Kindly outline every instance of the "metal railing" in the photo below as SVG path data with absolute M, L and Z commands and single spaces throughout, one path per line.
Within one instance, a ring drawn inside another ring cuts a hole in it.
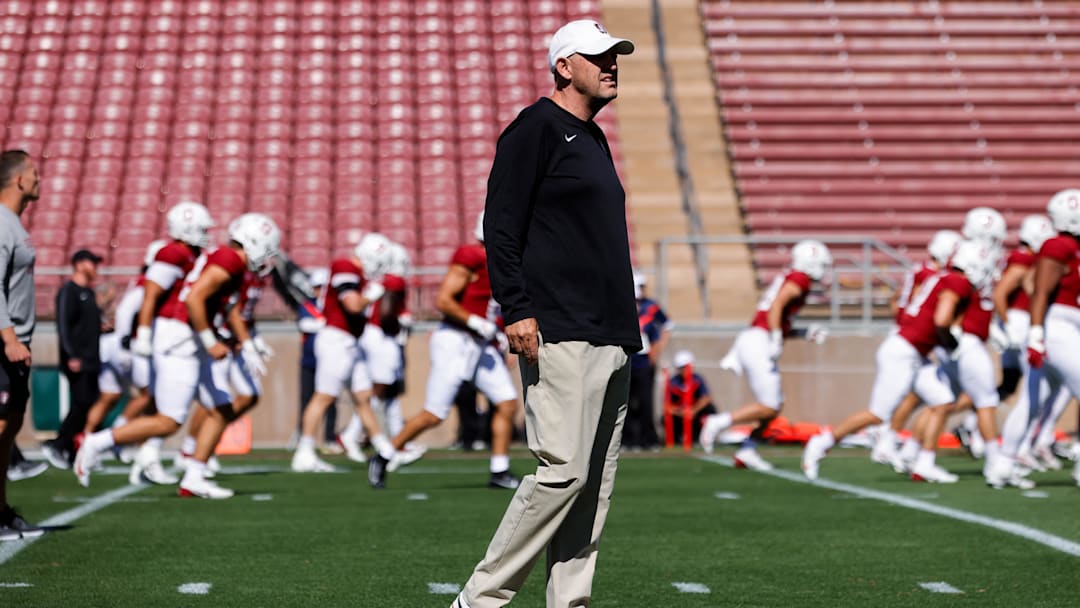
M 684 236 L 663 238 L 656 243 L 655 296 L 660 302 L 669 302 L 670 290 L 671 250 L 676 247 L 688 247 L 699 250 L 724 245 L 743 245 L 749 248 L 752 258 L 754 246 L 767 245 L 791 245 L 803 239 L 816 239 L 830 246 L 834 260 L 830 281 L 826 282 L 824 303 L 828 308 L 828 322 L 837 328 L 867 331 L 882 323 L 874 317 L 875 308 L 886 302 L 912 263 L 904 253 L 877 239 L 842 235 L 817 234 L 813 235 L 751 236 Z M 701 306 L 699 318 L 680 320 L 680 326 L 716 327 L 731 324 L 726 320 L 710 318 L 710 306 Z M 700 298 L 707 304 L 713 293 L 707 277 Z M 763 282 L 771 279 L 773 275 L 763 276 L 757 274 L 755 287 L 759 292 Z M 745 324 L 745 318 L 740 317 L 736 322 Z

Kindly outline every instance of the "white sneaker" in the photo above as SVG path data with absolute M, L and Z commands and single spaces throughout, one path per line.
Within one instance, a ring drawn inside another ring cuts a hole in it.
M 984 458 L 986 453 L 986 441 L 984 440 L 979 432 L 975 431 L 970 433 L 970 443 L 969 448 L 971 456 L 976 459 Z
M 350 440 L 338 434 L 337 441 L 338 445 L 343 449 L 346 456 L 351 461 L 359 463 L 366 463 L 367 459 L 358 442 Z
M 186 470 L 191 459 L 191 455 L 186 454 L 182 451 L 178 451 L 173 459 L 173 467 L 181 471 L 186 471 Z
M 720 432 L 725 429 L 718 415 L 711 415 L 706 418 L 699 435 L 699 441 L 706 454 L 711 454 Z
M 206 464 L 207 464 L 204 477 L 208 479 L 213 478 L 221 471 L 221 464 L 215 455 L 211 455 Z
M 820 461 L 824 458 L 827 452 L 826 446 L 826 437 L 822 434 L 818 434 L 813 436 L 808 440 L 803 452 L 801 466 L 804 473 L 809 480 L 816 480 L 818 477 Z
M 892 441 L 879 439 L 874 445 L 871 452 L 870 457 L 873 462 L 886 465 L 892 465 L 894 461 L 899 460 L 899 453 L 895 445 Z
M 1045 466 L 1029 451 L 1025 449 L 1016 455 L 1016 464 L 1021 467 L 1030 471 L 1039 472 L 1046 472 Z
M 297 450 L 294 454 L 291 465 L 292 471 L 302 473 L 322 473 L 335 471 L 335 468 L 330 464 L 318 458 L 312 450 Z
M 394 456 L 389 462 L 387 466 L 387 472 L 393 472 L 400 468 L 413 463 L 420 459 L 426 452 L 428 448 L 421 446 L 412 446 L 396 452 Z
M 762 458 L 755 448 L 740 448 L 734 455 L 734 463 L 736 468 L 744 468 L 757 471 L 770 471 L 774 468 L 772 464 Z
M 1032 455 L 1047 471 L 1053 471 L 1062 470 L 1064 464 L 1055 456 L 1050 448 L 1046 446 L 1041 446 L 1032 449 Z
M 88 445 L 85 440 L 77 453 L 72 467 L 80 485 L 84 487 L 89 487 L 90 483 L 90 477 L 92 470 L 99 466 L 100 462 L 100 453 Z
M 152 483 L 158 485 L 174 485 L 179 482 L 179 478 L 175 475 L 165 470 L 161 461 L 154 461 L 143 467 L 141 472 L 143 478 Z
M 1080 462 L 1077 462 L 1073 469 L 1072 476 L 1075 482 L 1080 486 Z
M 117 457 L 120 462 L 124 464 L 132 464 L 135 460 L 138 449 L 136 446 L 126 445 L 119 449 Z
M 211 499 L 227 499 L 234 496 L 234 491 L 229 489 L 220 487 L 214 482 L 204 479 L 194 479 L 190 480 L 186 478 L 180 484 L 178 491 L 178 495 L 182 497 L 195 497 Z
M 935 464 L 930 466 L 922 467 L 917 464 L 911 469 L 910 478 L 914 481 L 922 481 L 932 483 L 952 484 L 958 481 L 958 476 L 950 472 Z

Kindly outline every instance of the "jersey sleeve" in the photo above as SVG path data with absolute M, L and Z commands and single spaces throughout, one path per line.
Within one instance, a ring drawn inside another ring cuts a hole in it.
M 394 275 L 385 275 L 382 283 L 387 292 L 402 292 L 406 291 L 406 283 L 404 278 Z
M 464 266 L 471 271 L 475 271 L 481 267 L 485 262 L 478 253 L 477 247 L 463 246 L 456 250 L 451 259 L 450 263 Z
M 182 279 L 185 273 L 185 268 L 189 267 L 190 256 L 179 243 L 172 243 L 162 248 L 156 255 L 154 260 L 144 274 L 146 280 L 151 281 L 167 291 L 172 288 L 176 281 Z
M 1030 266 L 1034 265 L 1035 259 L 1035 255 L 1025 251 L 1016 250 L 1009 254 L 1006 262 L 1006 266 Z
M 229 247 L 220 247 L 208 256 L 207 265 L 215 265 L 221 267 L 228 272 L 230 276 L 243 276 L 246 269 L 244 262 L 236 251 Z
M 973 288 L 970 282 L 961 274 L 957 272 L 951 272 L 942 277 L 941 284 L 943 289 L 947 289 L 955 293 L 962 299 L 968 299 L 972 297 L 973 293 Z
M 360 289 L 362 277 L 358 268 L 348 260 L 343 259 L 336 260 L 331 264 L 329 284 L 337 291 L 339 298 L 346 293 Z
M 1056 237 L 1045 242 L 1040 249 L 1038 256 L 1040 258 L 1048 258 L 1066 265 L 1075 257 L 1077 248 L 1075 243 L 1071 243 L 1069 237 Z
M 809 276 L 804 273 L 796 271 L 791 271 L 785 278 L 785 282 L 789 282 L 794 284 L 800 288 L 803 293 L 809 292 L 812 284 L 812 281 Z

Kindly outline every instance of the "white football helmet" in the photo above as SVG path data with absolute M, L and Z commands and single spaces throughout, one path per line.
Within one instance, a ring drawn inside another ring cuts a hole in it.
M 961 271 L 976 290 L 981 290 L 988 286 L 995 277 L 1000 253 L 1000 249 L 988 243 L 975 240 L 965 240 L 959 244 L 949 264 L 954 268 Z
M 639 272 L 635 271 L 632 276 L 633 276 L 634 289 L 635 299 L 642 299 L 644 295 L 644 287 L 646 286 L 647 282 L 645 275 Z
M 397 243 L 392 243 L 390 249 L 390 256 L 388 267 L 386 272 L 395 276 L 404 278 L 410 273 L 411 267 L 411 259 L 406 249 L 401 245 Z
M 966 214 L 964 224 L 961 232 L 965 239 L 980 241 L 999 246 L 1004 242 L 1007 235 L 1007 228 L 1005 218 L 997 211 L 988 207 L 977 207 L 972 209 Z
M 392 243 L 388 238 L 380 233 L 366 233 L 354 249 L 354 256 L 359 259 L 367 279 L 380 280 L 387 273 L 390 266 Z
M 484 229 L 483 225 L 485 212 L 482 211 L 478 214 L 475 226 L 474 231 L 475 238 L 481 242 L 484 242 Z
M 1035 252 L 1038 252 L 1044 242 L 1057 234 L 1051 221 L 1047 216 L 1035 214 L 1025 217 L 1021 225 L 1019 232 L 1019 238 L 1020 242 L 1026 245 Z
M 247 265 L 248 269 L 262 276 L 269 274 L 273 267 L 272 260 L 280 251 L 281 232 L 273 220 L 267 216 L 260 213 L 245 213 L 232 221 L 228 227 L 228 234 L 230 239 L 241 245 L 247 257 Z
M 1047 207 L 1048 214 L 1055 230 L 1080 236 L 1080 189 L 1066 189 L 1055 194 L 1050 200 Z
M 156 256 L 165 245 L 167 245 L 168 241 L 164 239 L 158 239 L 153 241 L 148 246 L 144 258 L 144 265 L 149 266 L 155 261 Z
M 940 230 L 934 234 L 927 248 L 932 259 L 942 266 L 948 263 L 962 239 L 961 233 L 951 230 Z
M 828 268 L 832 265 L 833 261 L 830 251 L 821 241 L 809 239 L 798 242 L 792 249 L 792 269 L 804 273 L 817 282 L 824 278 Z
M 209 231 L 215 224 L 208 210 L 200 203 L 185 201 L 175 205 L 166 213 L 167 232 L 170 237 L 196 247 L 208 247 L 211 241 Z

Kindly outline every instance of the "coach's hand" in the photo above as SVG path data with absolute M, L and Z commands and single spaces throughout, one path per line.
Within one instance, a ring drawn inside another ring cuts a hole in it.
M 507 326 L 505 330 L 511 352 L 524 357 L 527 363 L 536 364 L 538 357 L 539 336 L 537 323 L 535 318 L 526 318 Z
M 14 342 L 8 342 L 4 344 L 4 354 L 8 361 L 15 363 L 25 362 L 30 365 L 31 355 L 30 351 L 26 345 L 20 342 Z

